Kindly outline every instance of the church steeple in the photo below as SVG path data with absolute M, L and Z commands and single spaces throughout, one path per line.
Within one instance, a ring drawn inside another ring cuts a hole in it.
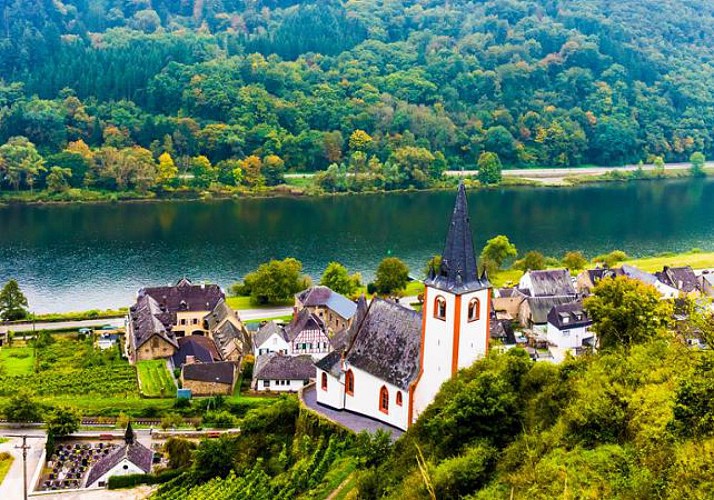
M 440 268 L 430 275 L 425 284 L 432 287 L 458 294 L 489 288 L 490 284 L 484 273 L 479 279 L 476 256 L 474 250 L 465 188 L 464 183 L 460 182 L 449 228 Z
M 134 443 L 136 438 L 132 427 L 131 422 L 129 422 L 126 429 L 125 436 L 125 444 L 130 445 Z

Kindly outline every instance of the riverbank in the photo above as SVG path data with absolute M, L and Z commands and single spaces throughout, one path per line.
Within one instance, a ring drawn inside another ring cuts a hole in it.
M 446 171 L 443 180 L 427 188 L 410 188 L 389 190 L 369 188 L 359 191 L 326 192 L 313 184 L 314 173 L 286 174 L 285 183 L 277 186 L 251 189 L 243 187 L 223 186 L 201 190 L 185 187 L 175 189 L 143 192 L 135 191 L 111 191 L 73 188 L 59 193 L 44 190 L 30 191 L 0 191 L 0 206 L 15 204 L 47 204 L 106 203 L 172 201 L 204 201 L 248 198 L 303 197 L 315 198 L 350 195 L 391 194 L 448 190 L 455 186 L 458 178 L 463 178 L 470 190 L 489 189 L 508 187 L 574 187 L 582 184 L 593 183 L 690 178 L 689 164 L 668 164 L 663 172 L 658 172 L 653 165 L 630 165 L 618 167 L 597 167 L 586 165 L 579 167 L 564 167 L 503 169 L 501 183 L 483 186 L 477 179 L 478 171 Z M 704 176 L 714 176 L 714 162 L 708 163 L 704 171 Z

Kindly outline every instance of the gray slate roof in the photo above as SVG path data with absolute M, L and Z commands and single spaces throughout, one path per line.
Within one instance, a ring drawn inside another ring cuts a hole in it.
M 225 361 L 221 362 L 207 363 L 196 363 L 184 365 L 182 371 L 183 379 L 206 382 L 215 382 L 225 384 L 233 384 L 236 365 L 232 362 Z
M 211 312 L 206 315 L 204 319 L 208 328 L 207 329 L 212 331 L 222 322 L 229 317 L 237 317 L 236 313 L 227 304 L 225 300 L 221 298 Z
M 265 354 L 257 357 L 255 366 L 253 378 L 257 380 L 305 380 L 314 379 L 316 375 L 315 365 L 310 355 L 288 356 L 276 353 Z
M 654 275 L 641 270 L 631 265 L 623 264 L 622 266 L 622 270 L 625 276 L 629 277 L 629 278 L 638 280 L 647 284 L 655 285 L 658 281 L 657 277 Z
M 530 297 L 526 299 L 529 305 L 531 312 L 531 319 L 534 324 L 547 324 L 548 314 L 553 307 L 560 305 L 569 303 L 573 301 L 573 297 L 565 297 L 562 296 L 558 297 Z
M 154 298 L 147 295 L 140 295 L 137 300 L 136 304 L 131 307 L 129 313 L 129 318 L 134 336 L 134 344 L 137 349 L 151 338 L 156 335 L 178 348 L 174 334 L 170 331 L 170 325 L 166 325 L 160 318 L 168 319 Z
M 273 321 L 269 321 L 258 330 L 255 334 L 253 338 L 253 342 L 255 347 L 257 348 L 267 341 L 273 334 L 277 334 L 287 342 L 288 340 L 286 335 L 282 327 Z
M 175 367 L 180 367 L 184 365 L 187 356 L 194 356 L 195 361 L 206 363 L 210 363 L 217 360 L 220 360 L 220 356 L 216 350 L 215 345 L 211 346 L 213 342 L 210 338 L 194 335 L 178 339 L 179 348 L 172 357 L 173 362 Z
M 593 323 L 584 309 L 582 301 L 576 301 L 570 303 L 554 306 L 548 314 L 547 318 L 548 322 L 556 327 L 560 330 L 588 326 Z
M 470 224 L 465 187 L 462 180 L 459 185 L 454 208 L 450 222 L 440 268 L 436 270 L 432 269 L 425 283 L 430 286 L 454 293 L 463 293 L 491 287 L 485 273 L 479 277 Z
M 227 321 L 213 332 L 213 337 L 219 349 L 225 353 L 226 348 L 227 349 L 230 342 L 235 339 L 241 343 L 244 349 L 250 346 L 246 335 L 230 321 Z
M 516 343 L 513 325 L 511 320 L 505 320 L 491 319 L 489 324 L 490 330 L 490 338 L 501 340 L 506 345 L 515 345 Z
M 548 270 L 528 271 L 531 281 L 531 286 L 530 291 L 532 296 L 536 297 L 557 296 L 575 296 L 576 292 L 573 286 L 569 272 L 564 269 L 557 269 L 553 270 Z
M 420 364 L 421 326 L 421 314 L 393 302 L 375 298 L 368 307 L 363 299 L 359 303 L 356 317 L 350 328 L 351 342 L 345 352 L 346 365 L 358 368 L 378 378 L 388 382 L 404 390 L 408 390 L 409 385 L 417 376 Z M 316 364 L 322 369 L 334 373 L 339 371 L 339 352 L 335 351 Z
M 86 483 L 87 487 L 92 486 L 96 481 L 126 458 L 132 463 L 146 473 L 151 471 L 153 459 L 153 452 L 138 442 L 134 442 L 126 444 L 104 456 L 91 467 Z
M 301 292 L 296 295 L 297 300 L 305 307 L 327 307 L 342 317 L 347 320 L 351 319 L 354 315 L 356 311 L 356 303 L 325 286 L 314 286 Z
M 325 323 L 306 308 L 300 311 L 284 329 L 287 339 L 291 342 L 295 340 L 301 332 L 308 330 L 318 330 L 327 335 L 327 329 Z
M 656 277 L 662 282 L 674 288 L 682 291 L 688 293 L 696 291 L 700 289 L 699 282 L 696 275 L 690 266 L 680 267 L 671 267 L 665 266 L 661 272 L 655 273 Z
M 612 278 L 624 275 L 624 273 L 621 268 L 599 268 L 587 270 L 588 275 L 591 283 L 596 284 L 603 278 Z

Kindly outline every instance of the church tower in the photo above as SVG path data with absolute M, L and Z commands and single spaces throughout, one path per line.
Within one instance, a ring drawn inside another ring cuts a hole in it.
M 431 271 L 425 283 L 424 300 L 422 312 L 422 324 L 421 363 L 420 372 L 411 393 L 411 411 L 410 424 L 431 403 L 444 382 L 452 377 L 459 369 L 470 366 L 476 360 L 486 355 L 489 341 L 489 322 L 491 287 L 485 272 L 479 276 L 469 219 L 465 187 L 462 182 L 459 186 L 440 267 Z

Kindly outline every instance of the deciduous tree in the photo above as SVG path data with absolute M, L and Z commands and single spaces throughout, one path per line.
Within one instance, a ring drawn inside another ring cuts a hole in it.
M 395 257 L 388 257 L 381 261 L 376 272 L 374 284 L 378 293 L 382 295 L 393 295 L 403 290 L 407 285 L 409 278 L 409 270 L 407 265 L 402 261 Z
M 321 277 L 320 284 L 328 287 L 338 293 L 348 296 L 354 294 L 361 285 L 361 276 L 357 273 L 350 276 L 346 267 L 337 262 L 330 262 Z
M 20 289 L 18 282 L 11 278 L 4 286 L 0 293 L 0 318 L 9 321 L 14 321 L 23 319 L 28 316 L 28 303 L 27 299 Z

